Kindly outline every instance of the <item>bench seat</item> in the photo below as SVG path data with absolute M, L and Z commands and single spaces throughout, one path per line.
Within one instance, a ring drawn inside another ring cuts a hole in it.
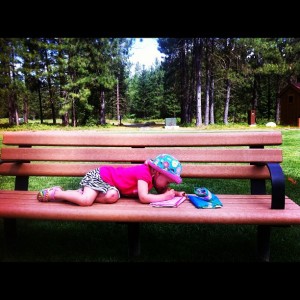
M 287 197 L 285 199 L 286 203 L 285 210 L 270 210 L 271 197 L 267 195 L 217 195 L 223 204 L 223 207 L 219 209 L 196 209 L 192 203 L 187 200 L 175 209 L 173 208 L 155 208 L 148 205 L 142 204 L 135 199 L 121 199 L 117 202 L 113 204 L 102 204 L 96 203 L 88 207 L 80 207 L 74 204 L 58 202 L 40 203 L 36 200 L 36 192 L 28 191 L 0 191 L 0 206 L 1 216 L 7 218 L 22 218 L 52 220 L 85 221 L 117 222 L 188 223 L 248 224 L 257 225 L 293 225 L 300 224 L 300 211 L 299 206 Z
M 182 133 L 178 132 L 170 133 L 121 133 L 84 130 L 80 131 L 30 131 L 4 132 L 1 151 L 0 176 L 9 176 L 14 178 L 14 189 L 0 189 L 0 216 L 4 221 L 5 239 L 9 241 L 16 237 L 17 219 L 113 222 L 128 223 L 129 256 L 139 255 L 139 223 L 226 224 L 257 225 L 257 236 L 258 256 L 260 260 L 269 261 L 271 226 L 300 225 L 300 206 L 285 194 L 285 178 L 281 165 L 283 158 L 282 149 L 278 148 L 282 143 L 281 131 L 227 131 Z M 45 176 L 45 180 L 40 180 L 34 184 L 41 184 L 38 189 L 48 187 L 47 178 L 54 177 L 83 177 L 87 171 L 103 165 L 122 166 L 126 167 L 141 163 L 162 153 L 167 153 L 176 157 L 182 164 L 183 185 L 186 178 L 198 180 L 200 186 L 203 178 L 224 180 L 231 179 L 246 180 L 250 189 L 244 194 L 217 194 L 224 207 L 215 209 L 196 209 L 188 199 L 176 208 L 157 208 L 141 203 L 136 199 L 122 198 L 114 204 L 103 204 L 95 203 L 91 206 L 84 207 L 64 202 L 41 203 L 37 201 L 37 186 L 32 188 L 30 182 L 31 178 Z

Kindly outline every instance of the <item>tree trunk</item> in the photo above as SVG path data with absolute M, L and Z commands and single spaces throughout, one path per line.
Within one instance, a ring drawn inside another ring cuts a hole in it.
M 38 93 L 39 99 L 40 115 L 40 119 L 42 125 L 43 123 L 43 112 L 42 105 L 41 90 L 41 84 L 39 79 L 37 79 L 38 81 Z
M 180 57 L 180 93 L 181 113 L 181 123 L 184 124 L 189 123 L 188 104 L 188 93 L 187 80 L 186 59 L 186 47 L 185 40 L 181 39 L 179 43 L 180 51 L 179 55 Z
M 28 116 L 29 112 L 28 107 L 28 97 L 25 91 L 25 95 L 23 97 L 23 115 L 24 123 L 27 124 L 28 122 Z
M 121 125 L 120 107 L 119 89 L 119 81 L 117 77 L 116 95 L 116 102 L 117 116 L 118 122 L 119 120 L 119 125 Z
M 73 97 L 72 102 L 72 126 L 75 127 L 77 126 L 76 115 L 75 99 Z
M 202 88 L 201 84 L 202 68 L 201 63 L 203 47 L 203 43 L 202 38 L 198 38 L 196 39 L 195 40 L 195 59 L 196 79 L 196 126 L 201 126 L 202 124 L 202 116 L 201 97 L 201 88 Z
M 258 97 L 258 86 L 257 77 L 258 76 L 254 75 L 253 88 L 253 95 L 251 107 L 252 110 L 256 110 L 257 109 Z
M 210 124 L 214 124 L 215 123 L 214 110 L 214 77 L 212 73 L 211 72 L 210 81 Z
M 66 83 L 65 69 L 61 61 L 63 61 L 64 55 L 62 50 L 59 50 L 58 56 L 59 58 L 58 62 L 59 74 L 59 91 L 60 99 L 64 99 L 65 97 L 63 96 L 67 94 L 67 93 L 64 89 L 64 87 Z M 63 125 L 67 127 L 69 126 L 69 113 L 70 112 L 66 111 L 61 115 L 62 122 L 62 126 Z M 61 45 L 64 43 L 62 38 L 58 38 L 58 44 Z
M 208 66 L 207 65 L 206 72 L 206 83 L 205 100 L 205 113 L 204 124 L 207 125 L 209 124 L 209 114 L 210 100 L 209 95 L 210 97 L 210 71 Z
M 280 100 L 280 80 L 278 75 L 277 78 L 277 87 L 276 98 L 275 117 L 275 122 L 278 126 L 279 125 L 281 121 L 280 116 L 281 111 Z
M 51 77 L 49 62 L 48 58 L 47 51 L 45 52 L 46 56 L 46 61 L 47 77 L 47 81 L 49 94 L 50 102 L 52 114 L 53 123 L 55 126 L 56 122 L 56 117 L 54 103 L 54 96 L 52 88 Z
M 67 127 L 69 126 L 69 114 L 70 113 L 66 112 L 62 115 L 62 125 L 63 125 Z
M 205 113 L 204 124 L 207 125 L 209 124 L 209 117 L 210 99 L 210 72 L 210 56 L 208 44 L 208 39 L 206 39 L 206 46 L 205 57 L 206 75 L 206 82 L 205 101 Z
M 228 123 L 228 119 L 229 105 L 230 99 L 231 87 L 231 83 L 229 79 L 226 79 L 225 82 L 226 88 L 225 86 L 226 92 L 226 96 L 224 108 L 224 112 L 223 121 L 226 126 Z
M 13 124 L 19 125 L 19 118 L 17 102 L 16 87 L 15 81 L 16 73 L 15 75 L 14 61 L 14 57 L 15 55 L 13 46 L 11 46 L 10 51 L 11 51 L 10 56 L 12 60 L 10 64 L 10 74 L 12 74 L 12 78 L 11 79 L 12 86 L 10 90 L 9 91 L 9 104 L 10 110 L 9 108 L 10 114 L 10 121 L 13 123 L 9 123 L 12 125 Z
M 271 93 L 270 80 L 270 76 L 268 76 L 267 79 L 267 117 L 268 121 L 270 121 L 271 115 Z
M 210 81 L 211 71 L 211 67 L 210 63 L 211 59 L 209 44 L 209 40 L 208 37 L 205 41 L 205 69 L 206 67 L 205 76 L 205 80 L 206 84 L 205 85 L 205 107 L 204 124 L 207 125 L 209 124 L 209 118 L 210 98 L 210 85 L 211 87 Z
M 104 90 L 101 90 L 100 95 L 100 106 L 99 119 L 99 123 L 100 125 L 104 125 L 106 124 L 105 115 L 105 95 Z
M 51 109 L 52 113 L 52 117 L 53 123 L 55 126 L 56 122 L 56 118 L 54 105 L 53 94 L 51 84 L 51 80 L 49 74 L 47 77 L 48 88 L 50 101 Z
M 213 38 L 211 38 L 211 50 L 210 69 L 211 69 L 210 76 L 210 111 L 210 124 L 214 124 L 215 123 L 214 104 L 214 90 L 215 86 L 214 75 L 214 55 L 213 57 L 214 51 L 214 47 L 215 39 Z
M 18 114 L 17 108 L 16 105 L 15 97 L 15 93 L 12 89 L 8 94 L 8 101 L 9 119 L 9 125 L 19 125 Z

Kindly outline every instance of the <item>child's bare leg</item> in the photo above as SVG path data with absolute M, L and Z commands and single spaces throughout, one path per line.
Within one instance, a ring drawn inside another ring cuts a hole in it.
M 99 192 L 92 189 L 88 187 L 84 187 L 84 191 L 78 190 L 67 190 L 65 191 L 61 190 L 57 190 L 54 195 L 54 199 L 57 200 L 64 200 L 82 206 L 89 206 L 93 204 Z
M 119 193 L 114 189 L 110 189 L 105 193 L 99 192 L 97 198 L 96 196 L 95 202 L 106 204 L 111 204 L 117 202 L 117 201 L 119 198 Z

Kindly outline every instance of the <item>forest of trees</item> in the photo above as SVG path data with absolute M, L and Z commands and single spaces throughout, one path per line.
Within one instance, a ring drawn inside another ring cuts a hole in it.
M 288 82 L 297 82 L 300 75 L 300 38 L 202 38 L 158 38 L 159 50 L 165 57 L 162 63 L 156 62 L 149 70 L 137 64 L 134 74 L 130 73 L 129 53 L 134 41 L 130 38 L 0 38 L 0 118 L 8 118 L 10 125 L 18 125 L 21 117 L 26 124 L 29 119 L 38 120 L 42 123 L 47 119 L 51 119 L 54 125 L 59 117 L 65 126 L 90 125 L 106 125 L 106 119 L 126 118 L 147 120 L 174 117 L 179 119 L 181 124 L 190 124 L 198 126 L 218 123 L 227 124 L 233 122 L 246 122 L 248 110 L 255 110 L 258 120 L 272 121 L 280 125 L 280 109 L 279 92 Z

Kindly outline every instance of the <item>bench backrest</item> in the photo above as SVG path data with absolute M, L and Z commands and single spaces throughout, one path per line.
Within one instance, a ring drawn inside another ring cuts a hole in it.
M 182 177 L 197 178 L 225 178 L 258 179 L 270 179 L 270 173 L 265 163 L 282 163 L 282 150 L 272 146 L 283 144 L 280 131 L 249 131 L 193 133 L 108 133 L 93 131 L 20 131 L 18 132 L 4 132 L 3 137 L 3 145 L 1 152 L 0 175 L 23 176 L 82 176 L 89 170 L 102 164 L 129 165 L 141 163 L 162 153 L 167 153 L 176 157 L 183 165 Z M 63 163 L 68 163 L 67 168 Z

